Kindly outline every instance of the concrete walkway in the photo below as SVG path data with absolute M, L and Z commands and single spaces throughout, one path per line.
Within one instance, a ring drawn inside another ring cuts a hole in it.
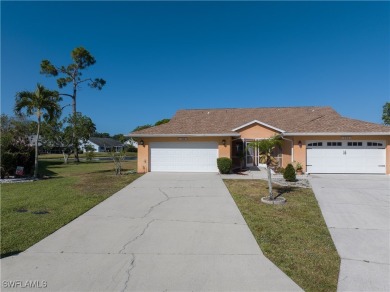
M 338 291 L 390 291 L 390 207 L 390 177 L 382 175 L 312 175 L 310 181 L 337 250 L 341 258 L 341 263 L 338 287 Z
M 298 286 L 263 255 L 249 229 L 219 175 L 213 174 L 148 173 L 91 210 L 19 255 L 2 259 L 2 291 L 6 290 L 3 284 L 13 280 L 20 280 L 24 286 L 27 280 L 47 281 L 46 291 L 218 291 L 281 291 L 302 290 Z M 29 289 L 18 289 L 24 291 Z

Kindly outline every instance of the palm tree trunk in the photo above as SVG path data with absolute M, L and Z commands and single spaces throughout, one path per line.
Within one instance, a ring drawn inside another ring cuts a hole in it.
M 73 143 L 74 152 L 75 162 L 79 162 L 78 147 L 78 141 L 77 136 L 75 130 L 75 125 L 73 125 L 73 137 L 74 145 Z M 72 102 L 73 112 L 74 122 L 76 122 L 76 112 L 77 114 L 76 105 L 77 86 L 77 84 L 74 84 L 73 89 L 73 93 Z
M 270 200 L 274 200 L 272 189 L 272 182 L 271 173 L 271 169 L 268 165 L 267 168 L 268 181 L 269 193 L 269 198 Z
M 41 119 L 40 112 L 38 112 L 38 119 L 37 134 L 35 146 L 35 154 L 34 171 L 34 178 L 37 178 L 38 176 L 38 145 L 40 129 Z

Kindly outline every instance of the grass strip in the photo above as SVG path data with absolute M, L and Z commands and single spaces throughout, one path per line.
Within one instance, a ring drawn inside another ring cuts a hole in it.
M 265 256 L 269 259 L 306 291 L 336 291 L 337 287 L 340 263 L 340 259 L 330 235 L 315 197 L 311 189 L 284 187 L 274 185 L 274 192 L 283 195 L 287 200 L 286 205 L 267 205 L 260 202 L 260 198 L 268 194 L 267 182 L 262 180 L 225 180 L 225 183 L 248 225 Z

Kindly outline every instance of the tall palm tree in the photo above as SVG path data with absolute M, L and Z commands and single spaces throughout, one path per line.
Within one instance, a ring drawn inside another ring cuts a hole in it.
M 275 136 L 270 138 L 262 140 L 254 141 L 248 144 L 248 148 L 254 148 L 258 149 L 259 155 L 259 160 L 261 164 L 266 164 L 267 168 L 268 183 L 269 189 L 269 200 L 274 200 L 272 189 L 271 167 L 278 165 L 277 159 L 273 155 L 273 151 L 276 147 L 280 147 L 282 143 L 280 136 Z
M 25 111 L 26 115 L 30 116 L 35 114 L 37 118 L 37 134 L 35 146 L 35 156 L 34 177 L 36 178 L 38 175 L 38 144 L 41 124 L 42 118 L 47 121 L 51 121 L 60 116 L 61 112 L 61 108 L 59 102 L 62 100 L 57 91 L 51 91 L 47 89 L 42 85 L 38 83 L 35 91 L 33 92 L 26 91 L 18 92 L 16 95 L 16 100 L 14 110 L 16 114 L 21 114 Z

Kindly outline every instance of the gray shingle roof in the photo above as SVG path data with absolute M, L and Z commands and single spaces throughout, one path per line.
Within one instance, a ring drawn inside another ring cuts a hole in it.
M 89 140 L 90 141 L 98 145 L 99 146 L 111 147 L 118 146 L 122 146 L 123 144 L 118 141 L 111 138 L 106 138 L 94 137 L 90 137 Z

